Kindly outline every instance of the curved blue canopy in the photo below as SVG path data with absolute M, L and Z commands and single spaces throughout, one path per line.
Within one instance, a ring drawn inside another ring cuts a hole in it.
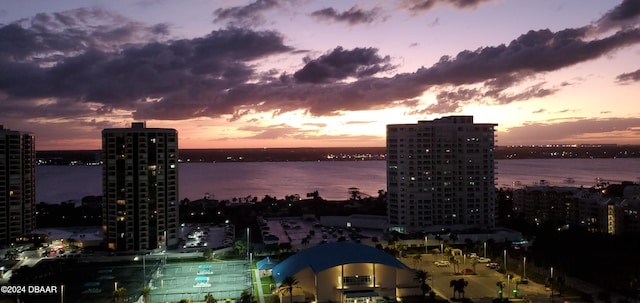
M 279 284 L 288 276 L 293 276 L 304 268 L 309 267 L 316 273 L 340 265 L 358 263 L 370 263 L 381 264 L 403 269 L 411 269 L 393 256 L 379 249 L 367 245 L 344 241 L 322 244 L 302 250 L 279 263 L 274 267 L 272 271 L 275 282 Z

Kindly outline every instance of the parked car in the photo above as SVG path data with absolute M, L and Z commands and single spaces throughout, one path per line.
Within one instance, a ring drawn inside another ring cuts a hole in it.
M 435 261 L 434 264 L 439 267 L 445 267 L 450 265 L 450 262 L 445 260 L 443 261 Z
M 477 259 L 478 263 L 487 263 L 491 262 L 491 259 L 490 258 L 480 257 L 478 258 Z
M 497 263 L 487 263 L 486 265 L 488 268 L 495 269 L 499 268 L 499 264 Z

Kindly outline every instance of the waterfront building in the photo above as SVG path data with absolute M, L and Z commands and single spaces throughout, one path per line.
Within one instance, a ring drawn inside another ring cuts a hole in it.
M 640 186 L 632 183 L 624 183 L 622 184 L 611 184 L 608 188 L 602 189 L 594 187 L 590 188 L 579 187 L 542 185 L 530 186 L 524 186 L 514 191 L 513 196 L 514 214 L 528 223 L 538 225 L 551 225 L 560 229 L 572 227 L 578 227 L 594 233 L 606 233 L 619 235 L 640 234 L 640 200 L 637 196 Z M 616 186 L 621 194 L 610 193 Z
M 132 123 L 131 128 L 123 128 L 103 129 L 102 134 L 103 188 L 103 221 L 104 241 L 109 249 L 119 251 L 163 249 L 178 246 L 178 135 L 176 129 L 154 128 L 146 128 L 145 123 Z
M 30 234 L 35 227 L 35 146 L 34 135 L 30 133 L 10 130 L 0 125 L 0 246 L 9 245 L 21 237 Z
M 367 245 L 346 241 L 340 241 L 313 246 L 299 251 L 273 267 L 271 272 L 277 285 L 281 285 L 287 278 L 292 278 L 298 282 L 291 295 L 292 298 L 287 298 L 288 294 L 280 293 L 280 302 L 334 302 L 354 303 L 361 302 L 380 302 L 387 298 L 409 297 L 421 295 L 420 285 L 416 279 L 415 271 L 407 266 L 398 259 L 382 250 Z
M 396 124 L 387 126 L 387 200 L 389 224 L 391 229 L 401 232 L 430 232 L 446 229 L 462 229 L 470 227 L 489 229 L 495 227 L 495 188 L 494 155 L 495 139 L 494 130 L 497 124 L 478 124 L 473 122 L 473 116 L 448 116 L 430 121 L 420 121 L 416 124 Z

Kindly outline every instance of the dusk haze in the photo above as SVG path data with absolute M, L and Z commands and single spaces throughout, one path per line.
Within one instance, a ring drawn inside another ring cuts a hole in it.
M 640 1 L 568 0 L 513 1 L 505 0 L 295 1 L 262 0 L 182 1 L 18 1 L 0 0 L 0 124 L 36 135 L 38 150 L 100 150 L 102 129 L 128 127 L 133 122 L 144 122 L 149 127 L 177 129 L 180 149 L 213 148 L 244 148 L 385 146 L 386 125 L 432 120 L 447 116 L 473 116 L 475 122 L 496 124 L 496 145 L 559 144 L 639 144 L 640 138 Z

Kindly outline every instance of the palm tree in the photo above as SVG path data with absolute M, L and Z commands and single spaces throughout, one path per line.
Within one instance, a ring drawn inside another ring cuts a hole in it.
M 217 303 L 217 301 L 212 294 L 208 293 L 209 294 L 205 295 L 204 299 L 206 303 Z
M 456 298 L 456 294 L 458 290 L 457 286 L 456 288 L 457 280 L 456 281 L 455 279 L 450 281 L 450 287 L 452 287 L 453 291 L 453 295 L 452 299 L 455 299 Z
M 456 281 L 456 287 L 457 285 L 459 295 L 461 295 L 464 300 L 464 290 L 467 285 L 468 285 L 468 281 L 467 281 L 462 278 Z
M 547 281 L 550 285 L 552 297 L 554 293 L 554 290 L 557 290 L 559 296 L 560 294 L 561 296 L 562 288 L 564 285 L 564 278 L 560 277 L 555 277 L 551 278 L 548 278 Z
M 207 248 L 203 250 L 203 257 L 207 260 L 211 260 L 213 256 L 214 250 L 210 248 Z
M 116 303 L 123 302 L 124 302 L 124 297 L 125 299 L 127 291 L 125 288 L 121 287 L 120 287 L 113 291 L 113 293 L 114 299 Z
M 247 247 L 246 242 L 244 242 L 240 240 L 239 240 L 234 243 L 234 248 L 240 256 L 241 255 L 242 255 L 244 251 L 245 251 Z
M 290 303 L 293 303 L 293 292 L 294 288 L 300 287 L 298 285 L 299 281 L 293 277 L 291 276 L 287 276 L 289 277 L 285 277 L 278 288 L 278 292 L 284 295 L 288 293 L 290 297 Z
M 149 298 L 151 290 L 151 288 L 147 286 L 148 287 L 144 287 L 141 291 L 141 294 L 143 298 L 143 302 L 146 303 L 150 302 L 149 301 Z
M 513 292 L 514 294 L 514 298 L 517 298 L 518 294 L 518 286 L 521 282 L 521 278 L 519 277 L 515 277 L 511 279 L 514 284 L 514 288 Z
M 413 260 L 415 266 L 416 265 L 420 263 L 422 258 L 420 254 L 415 254 L 417 255 L 413 256 Z
M 254 298 L 253 297 L 247 290 L 243 290 L 240 297 L 240 302 L 243 303 L 250 303 L 254 302 Z
M 420 283 L 420 287 L 423 294 L 423 298 L 429 291 L 430 293 L 431 288 L 426 282 L 429 276 L 428 272 L 423 270 L 419 270 L 415 272 L 415 279 Z
M 501 300 L 503 297 L 503 289 L 505 286 L 505 282 L 503 281 L 497 281 L 496 284 L 500 289 L 499 292 L 499 296 Z
M 459 266 L 461 262 L 460 260 L 454 257 L 452 257 L 453 268 L 454 274 L 458 273 L 460 271 Z
M 476 271 L 476 266 L 478 262 L 478 258 L 472 258 L 470 262 L 472 267 L 472 269 L 475 275 Z

